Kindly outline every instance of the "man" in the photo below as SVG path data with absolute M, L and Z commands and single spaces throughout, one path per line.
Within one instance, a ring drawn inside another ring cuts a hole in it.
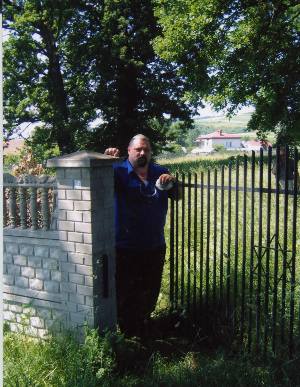
M 160 288 L 166 248 L 164 236 L 164 228 L 168 206 L 168 197 L 178 195 L 178 191 L 174 176 L 169 173 L 167 169 L 151 161 L 151 147 L 149 139 L 143 135 L 139 134 L 131 139 L 128 148 L 128 159 L 114 166 L 115 180 L 116 270 L 116 279 L 119 328 L 125 333 L 132 335 L 143 333 L 143 327 L 155 307 Z M 119 157 L 119 150 L 115 148 L 107 148 L 105 154 Z M 165 189 L 173 186 L 169 190 Z

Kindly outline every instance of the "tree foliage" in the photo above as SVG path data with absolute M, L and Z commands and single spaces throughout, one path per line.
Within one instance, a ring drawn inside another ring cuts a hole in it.
M 62 47 L 68 35 L 66 27 L 75 18 L 75 12 L 69 7 L 69 1 L 43 1 L 21 1 L 5 2 L 4 7 L 4 27 L 10 31 L 9 38 L 4 44 L 4 102 L 5 134 L 9 135 L 24 123 L 40 123 L 45 130 L 44 142 L 50 145 L 57 143 L 62 152 L 70 152 L 75 148 L 73 130 L 80 132 L 85 126 L 87 120 L 82 117 L 83 112 L 88 115 L 90 120 L 94 118 L 93 112 L 89 107 L 88 102 L 84 100 L 82 93 L 73 87 L 79 77 L 77 73 L 68 68 L 66 57 L 70 54 Z M 74 109 L 74 103 L 80 97 L 82 104 L 79 104 L 79 109 Z
M 206 98 L 217 110 L 226 109 L 229 115 L 235 113 L 244 105 L 255 105 L 255 111 L 248 125 L 250 130 L 257 130 L 260 137 L 264 137 L 266 132 L 273 131 L 293 137 L 300 136 L 300 7 L 297 0 L 272 0 L 268 1 L 252 0 L 158 0 L 156 12 L 163 32 L 155 41 L 155 48 L 162 58 L 178 65 L 180 74 L 189 80 L 192 90 L 189 96 L 191 99 Z
M 99 151 L 108 146 L 119 146 L 124 152 L 130 137 L 141 131 L 159 144 L 165 144 L 171 135 L 169 129 L 171 122 L 181 119 L 185 124 L 185 129 L 192 125 L 191 116 L 198 103 L 187 103 L 183 98 L 189 87 L 185 79 L 176 73 L 176 66 L 161 59 L 156 55 L 150 42 L 160 34 L 151 0 L 117 0 L 93 1 L 71 0 L 16 0 L 4 2 L 4 27 L 9 30 L 9 38 L 4 44 L 4 94 L 5 134 L 8 138 L 23 123 L 32 123 L 39 124 L 38 134 L 33 143 L 42 139 L 50 148 L 58 144 L 61 153 L 69 152 L 80 149 L 94 149 Z

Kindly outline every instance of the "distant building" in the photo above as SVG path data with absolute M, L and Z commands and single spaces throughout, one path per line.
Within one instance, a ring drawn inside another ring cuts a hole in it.
M 258 141 L 252 140 L 246 141 L 242 141 L 242 137 L 246 134 L 236 134 L 224 133 L 221 129 L 214 132 L 204 135 L 200 135 L 195 141 L 199 145 L 190 152 L 193 154 L 205 154 L 214 152 L 216 147 L 223 146 L 226 151 L 242 151 L 246 152 L 255 151 L 260 151 L 261 146 L 266 150 L 268 146 L 271 146 L 271 143 L 264 141 Z
M 243 140 L 242 145 L 245 151 L 260 151 L 260 148 L 262 148 L 266 151 L 269 146 L 273 146 L 272 145 L 270 142 L 266 141 L 260 141 L 250 140 L 248 141 L 244 141 Z
M 216 146 L 221 145 L 227 150 L 239 150 L 242 146 L 242 135 L 238 134 L 231 134 L 225 133 L 221 130 L 218 130 L 212 133 L 204 135 L 200 135 L 195 142 L 199 144 L 198 147 L 199 153 L 210 153 L 214 151 Z

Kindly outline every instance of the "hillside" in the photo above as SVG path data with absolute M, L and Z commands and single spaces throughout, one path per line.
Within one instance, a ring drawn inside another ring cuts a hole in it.
M 225 116 L 200 117 L 195 119 L 195 131 L 200 132 L 203 134 L 209 133 L 221 129 L 225 132 L 232 133 L 241 133 L 246 132 L 247 124 L 251 117 L 251 113 L 241 113 L 229 119 Z

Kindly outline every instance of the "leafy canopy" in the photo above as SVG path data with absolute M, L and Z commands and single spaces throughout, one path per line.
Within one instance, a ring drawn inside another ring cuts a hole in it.
M 4 2 L 4 27 L 10 31 L 9 37 L 4 46 L 4 93 L 5 133 L 6 137 L 17 131 L 21 124 L 34 123 L 40 125 L 32 141 L 33 146 L 42 140 L 46 147 L 53 148 L 57 144 L 62 153 L 83 149 L 103 150 L 106 146 L 118 146 L 125 152 L 129 139 L 135 134 L 141 132 L 150 137 L 159 147 L 175 136 L 169 129 L 172 122 L 178 120 L 183 121 L 185 131 L 192 123 L 191 116 L 199 102 L 187 103 L 184 96 L 190 87 L 185 78 L 177 74 L 175 65 L 160 58 L 154 51 L 151 43 L 160 33 L 151 0 L 116 0 L 94 1 L 68 0 L 18 0 Z
M 256 130 L 261 138 L 270 130 L 292 138 L 300 137 L 300 6 L 297 0 L 272 0 L 268 1 L 254 0 L 156 0 L 156 11 L 163 34 L 155 39 L 155 51 L 167 61 L 177 64 L 181 75 L 187 78 L 191 85 L 190 99 L 204 98 L 211 103 L 217 110 L 226 109 L 229 115 L 235 114 L 243 105 L 255 105 L 255 111 L 248 125 L 250 130 Z
M 50 147 L 57 143 L 62 152 L 71 152 L 75 147 L 77 137 L 81 137 L 87 126 L 95 117 L 95 110 L 89 102 L 88 93 L 89 86 L 80 87 L 87 77 L 77 69 L 71 68 L 68 60 L 70 53 L 64 46 L 69 37 L 69 27 L 76 19 L 77 15 L 75 9 L 70 8 L 70 1 L 66 0 L 58 1 L 40 1 L 28 0 L 24 1 L 5 2 L 4 7 L 4 27 L 10 31 L 9 38 L 4 44 L 4 97 L 5 135 L 8 137 L 19 128 L 22 123 L 30 123 L 39 124 L 44 130 L 44 142 Z

